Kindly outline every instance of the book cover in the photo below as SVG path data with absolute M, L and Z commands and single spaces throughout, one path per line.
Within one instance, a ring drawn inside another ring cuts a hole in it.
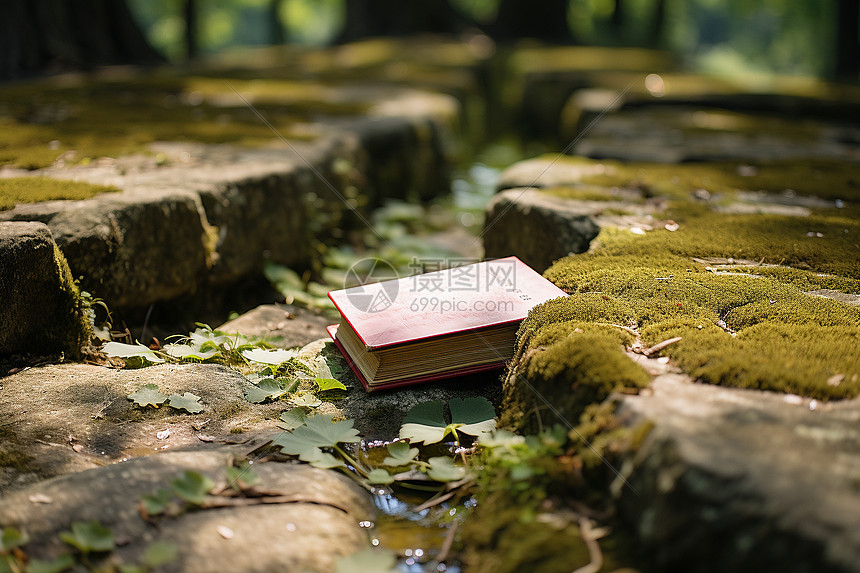
M 377 349 L 429 338 L 521 321 L 535 305 L 567 294 L 515 257 L 508 257 L 473 264 L 330 292 L 328 296 L 368 349 Z

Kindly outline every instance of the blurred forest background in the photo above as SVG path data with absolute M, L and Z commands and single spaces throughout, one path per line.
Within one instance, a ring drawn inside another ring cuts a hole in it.
M 408 35 L 426 32 L 458 35 L 485 34 L 502 44 L 529 37 L 549 42 L 592 45 L 661 47 L 680 54 L 692 70 L 718 74 L 778 74 L 809 75 L 858 81 L 860 50 L 858 46 L 858 0 L 574 0 L 149 0 L 5 0 L 0 27 L 0 77 L 21 77 L 38 68 L 38 58 L 67 52 L 68 62 L 53 62 L 54 67 L 75 67 L 75 59 L 90 63 L 141 63 L 161 57 L 175 63 L 237 47 L 276 44 L 324 45 L 383 35 Z M 107 18 L 116 33 L 112 40 L 94 33 Z M 145 37 L 158 54 L 148 51 L 140 41 Z M 135 21 L 140 32 L 131 29 Z

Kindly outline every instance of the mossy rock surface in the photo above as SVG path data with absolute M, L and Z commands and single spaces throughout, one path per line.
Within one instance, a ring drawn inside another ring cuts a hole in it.
M 857 175 L 851 163 L 830 161 L 684 164 L 668 165 L 548 157 L 533 161 L 533 167 L 509 170 L 505 184 L 515 184 L 552 164 L 551 187 L 539 192 L 568 201 L 571 208 L 590 203 L 580 198 L 590 188 L 604 188 L 609 206 L 623 188 L 642 199 L 627 202 L 632 212 L 647 204 L 658 207 L 649 225 L 629 229 L 604 225 L 586 253 L 560 258 L 544 275 L 570 294 L 569 298 L 547 303 L 533 310 L 519 331 L 517 355 L 506 384 L 506 422 L 534 427 L 534 411 L 550 409 L 533 395 L 533 388 L 564 415 L 575 421 L 588 404 L 602 399 L 614 390 L 646 386 L 649 377 L 623 355 L 622 349 L 645 349 L 672 338 L 681 338 L 658 352 L 697 380 L 719 385 L 784 392 L 822 400 L 851 398 L 860 394 L 860 360 L 855 348 L 860 340 L 860 306 L 854 304 L 860 291 L 860 235 Z
M 90 332 L 79 290 L 73 279 L 66 260 L 58 248 L 48 227 L 40 222 L 0 222 L 0 318 L 0 355 L 24 354 L 45 355 L 63 352 L 73 357 L 80 355 L 83 345 L 87 343 Z

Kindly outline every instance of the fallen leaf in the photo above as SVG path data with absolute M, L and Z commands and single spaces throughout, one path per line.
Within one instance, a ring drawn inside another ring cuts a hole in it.
M 174 408 L 184 410 L 192 414 L 195 414 L 203 411 L 203 407 L 200 403 L 200 397 L 186 391 L 183 395 L 173 394 L 168 398 L 168 405 Z
M 28 496 L 28 500 L 32 503 L 41 504 L 48 504 L 53 503 L 53 499 L 45 494 L 38 493 L 34 494 Z
M 157 439 L 162 440 L 168 439 L 170 437 L 171 433 L 172 432 L 168 429 L 164 429 L 166 430 L 158 431 L 156 435 Z
M 146 384 L 138 390 L 138 391 L 127 396 L 127 398 L 142 407 L 150 406 L 157 407 L 168 399 L 168 396 L 160 392 L 156 384 Z
M 245 350 L 241 353 L 243 357 L 250 361 L 277 366 L 297 356 L 298 350 L 286 350 L 282 349 L 270 350 L 256 348 Z
M 114 536 L 110 529 L 103 526 L 96 520 L 86 522 L 75 522 L 71 524 L 71 530 L 61 532 L 59 536 L 62 541 L 76 548 L 85 554 L 91 552 L 105 552 L 112 551 L 115 546 Z
M 116 342 L 108 342 L 102 349 L 108 356 L 124 358 L 139 357 L 153 363 L 163 363 L 164 359 L 156 355 L 154 351 L 141 344 L 127 344 Z

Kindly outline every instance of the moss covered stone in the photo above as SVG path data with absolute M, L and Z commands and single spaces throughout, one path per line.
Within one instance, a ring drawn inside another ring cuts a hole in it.
M 4 301 L 0 307 L 0 355 L 27 354 L 43 355 L 63 352 L 77 357 L 89 339 L 90 331 L 81 297 L 64 257 L 54 242 L 50 230 L 43 223 L 0 222 L 0 300 Z
M 119 191 L 114 187 L 99 185 L 76 181 L 60 180 L 47 177 L 13 177 L 0 179 L 0 211 L 13 208 L 17 203 L 28 203 L 63 199 L 76 200 L 87 199 L 101 193 Z

